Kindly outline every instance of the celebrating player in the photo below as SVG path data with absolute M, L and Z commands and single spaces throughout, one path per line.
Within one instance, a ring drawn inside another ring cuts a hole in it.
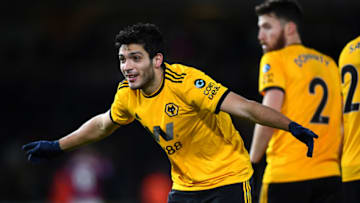
M 313 132 L 290 120 L 275 110 L 244 98 L 225 87 L 197 69 L 179 64 L 169 64 L 164 62 L 164 44 L 162 34 L 155 25 L 139 23 L 124 29 L 116 37 L 116 44 L 119 50 L 120 69 L 125 78 L 118 86 L 114 101 L 109 111 L 94 117 L 82 125 L 79 129 L 56 141 L 39 141 L 30 143 L 23 146 L 30 161 L 35 162 L 47 159 L 83 145 L 97 141 L 109 135 L 121 126 L 137 120 L 149 131 L 155 140 L 167 154 L 171 163 L 171 171 L 173 186 L 168 198 L 169 203 L 194 201 L 199 202 L 216 202 L 229 203 L 238 202 L 249 203 L 251 200 L 249 180 L 253 172 L 249 156 L 239 132 L 234 128 L 229 114 L 246 118 L 258 123 L 291 132 L 294 137 L 304 143 L 309 149 L 308 155 L 311 156 L 313 147 L 313 138 L 318 137 Z M 294 149 L 305 157 L 306 153 L 301 149 Z

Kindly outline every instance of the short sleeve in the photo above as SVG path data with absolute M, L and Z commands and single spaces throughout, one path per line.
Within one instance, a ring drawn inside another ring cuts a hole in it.
M 282 63 L 281 58 L 278 54 L 273 52 L 269 52 L 263 56 L 260 63 L 259 76 L 259 93 L 264 96 L 265 91 L 271 88 L 278 88 L 284 91 L 285 89 L 285 76 L 282 70 Z
M 124 82 L 119 83 L 119 85 L 113 102 L 111 106 L 110 113 L 110 117 L 113 122 L 120 125 L 125 125 L 130 123 L 135 119 L 131 115 L 128 110 L 128 106 L 130 90 L 129 86 L 127 81 L 122 81 Z
M 209 111 L 211 112 L 218 113 L 220 109 L 221 104 L 226 96 L 229 92 L 228 88 L 217 82 L 203 72 L 197 69 L 191 68 L 188 73 L 185 82 L 185 88 L 183 92 L 183 96 L 188 103 L 195 106 L 201 110 Z

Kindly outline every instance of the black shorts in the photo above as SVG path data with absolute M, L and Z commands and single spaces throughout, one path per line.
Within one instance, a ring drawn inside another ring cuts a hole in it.
M 228 185 L 215 188 L 207 190 L 195 191 L 185 191 L 171 190 L 168 197 L 168 203 L 251 203 L 251 188 L 249 182 L 250 181 L 246 181 L 242 183 Z
M 343 202 L 346 203 L 360 203 L 360 180 L 354 180 L 356 181 L 344 182 L 343 183 Z
M 263 184 L 262 186 L 260 198 L 260 203 L 306 203 L 304 202 L 313 203 L 337 203 L 342 202 L 342 185 L 340 177 L 336 176 L 337 177 L 331 177 L 315 179 L 304 181 L 293 182 L 283 183 L 277 183 Z

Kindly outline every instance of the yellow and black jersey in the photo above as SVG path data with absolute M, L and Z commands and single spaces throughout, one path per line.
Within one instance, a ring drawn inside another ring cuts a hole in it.
M 267 183 L 276 182 L 289 182 L 313 179 L 329 176 L 340 175 L 338 154 L 341 137 L 341 104 L 340 79 L 337 66 L 333 59 L 323 54 L 299 44 L 288 46 L 280 50 L 269 52 L 263 55 L 260 65 L 259 78 L 259 92 L 264 95 L 267 90 L 273 88 L 278 88 L 284 92 L 284 98 L 281 112 L 289 118 L 310 129 L 320 136 L 314 142 L 314 150 L 312 158 L 306 157 L 307 147 L 287 132 L 275 129 L 274 133 L 270 141 L 266 152 L 267 156 L 267 166 L 265 170 L 263 182 Z
M 248 155 L 238 131 L 234 128 L 230 115 L 220 110 L 220 105 L 229 91 L 226 87 L 218 83 L 202 72 L 194 68 L 178 64 L 165 64 L 165 72 L 161 87 L 151 95 L 144 95 L 141 90 L 130 90 L 127 80 L 120 83 L 111 108 L 110 115 L 114 122 L 122 125 L 127 124 L 136 119 L 150 132 L 156 141 L 166 153 L 171 163 L 171 171 L 173 183 L 173 189 L 184 191 L 192 191 L 209 189 L 224 185 L 242 182 L 248 180 L 253 172 Z
M 342 169 L 342 178 L 344 182 L 360 180 L 360 80 L 359 76 L 360 70 L 360 36 L 347 44 L 342 51 L 339 58 L 340 75 L 342 83 L 343 103 L 344 107 L 343 111 L 344 125 L 344 136 L 343 151 L 341 163 Z

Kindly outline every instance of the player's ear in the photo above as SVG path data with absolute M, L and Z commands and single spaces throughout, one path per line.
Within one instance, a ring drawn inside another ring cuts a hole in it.
M 290 21 L 291 22 L 286 23 L 285 28 L 285 34 L 288 35 L 292 35 L 296 33 L 297 31 L 297 27 L 295 23 Z
M 163 61 L 163 55 L 161 53 L 157 53 L 153 58 L 153 63 L 155 66 L 156 67 L 161 67 L 161 65 Z

